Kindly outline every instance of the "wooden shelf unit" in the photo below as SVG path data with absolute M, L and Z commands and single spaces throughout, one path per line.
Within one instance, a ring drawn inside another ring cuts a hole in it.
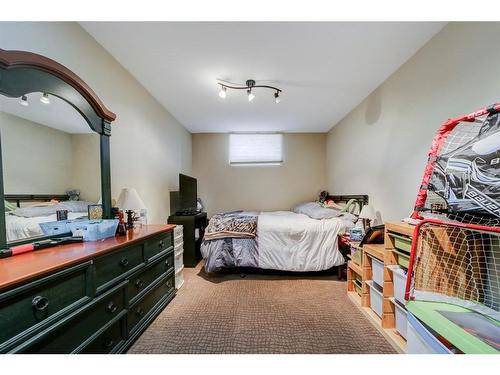
M 361 267 L 351 261 L 348 264 L 348 275 L 347 292 L 350 299 L 362 312 L 367 318 L 382 334 L 395 349 L 399 353 L 406 353 L 406 340 L 395 330 L 395 307 L 390 298 L 394 296 L 393 277 L 392 272 L 388 266 L 397 264 L 397 260 L 394 254 L 394 243 L 392 238 L 387 234 L 390 232 L 410 237 L 411 238 L 413 234 L 414 226 L 401 222 L 390 222 L 385 224 L 385 235 L 384 244 L 367 244 L 363 246 L 363 254 Z M 370 257 L 371 256 L 380 260 L 384 263 L 383 307 L 381 318 L 370 308 L 370 289 L 366 281 L 372 279 L 372 261 Z M 354 273 L 362 276 L 362 294 L 360 297 L 353 286 Z

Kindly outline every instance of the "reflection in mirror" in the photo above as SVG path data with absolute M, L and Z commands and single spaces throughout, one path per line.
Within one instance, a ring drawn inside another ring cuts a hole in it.
M 92 131 L 84 119 L 72 106 L 57 97 L 41 93 L 32 93 L 20 98 L 10 98 L 0 95 L 0 128 L 2 151 L 6 215 L 6 234 L 9 242 L 54 234 L 54 228 L 49 224 L 61 219 L 73 219 L 88 216 L 88 206 L 98 203 L 100 196 L 100 162 L 99 135 Z

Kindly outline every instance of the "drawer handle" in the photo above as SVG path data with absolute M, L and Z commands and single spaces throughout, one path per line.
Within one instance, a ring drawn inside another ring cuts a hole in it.
M 144 314 L 144 311 L 142 307 L 138 307 L 136 310 L 136 315 L 141 316 Z
M 136 284 L 134 284 L 136 288 L 140 289 L 144 286 L 144 282 L 140 279 L 139 279 L 134 283 Z
M 164 242 L 165 241 L 161 240 L 159 242 L 159 247 L 162 248 L 164 247 Z
M 168 288 L 171 288 L 172 286 L 172 280 L 168 280 L 166 284 Z
M 41 311 L 45 310 L 48 306 L 49 305 L 49 301 L 48 298 L 40 296 L 37 296 L 33 298 L 32 303 L 32 307 L 37 311 Z
M 116 303 L 115 305 L 113 301 L 110 301 L 107 306 L 107 311 L 111 313 L 112 313 L 116 312 L 117 308 Z
M 104 347 L 109 348 L 113 346 L 114 342 L 114 340 L 110 338 L 106 338 L 103 343 Z
M 120 262 L 120 265 L 124 267 L 128 266 L 129 264 L 129 260 L 126 258 L 122 258 Z
M 170 258 L 166 260 L 166 263 L 167 267 L 171 267 L 172 266 L 171 259 Z

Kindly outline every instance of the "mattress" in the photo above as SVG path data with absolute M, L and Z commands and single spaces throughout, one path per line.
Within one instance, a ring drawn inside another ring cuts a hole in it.
M 321 219 L 323 220 L 311 219 L 309 216 L 288 211 L 278 211 L 274 212 L 258 212 L 257 227 L 257 234 L 255 238 L 226 238 L 202 241 L 201 250 L 205 263 L 206 272 L 214 272 L 223 268 L 244 267 L 250 267 L 264 269 L 290 271 L 319 271 L 343 264 L 344 259 L 338 248 L 338 234 L 346 227 L 346 222 L 341 218 Z M 255 214 L 242 212 L 241 215 Z

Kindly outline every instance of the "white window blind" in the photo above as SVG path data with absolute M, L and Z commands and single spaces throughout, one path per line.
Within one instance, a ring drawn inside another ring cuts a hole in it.
M 256 164 L 271 165 L 281 164 L 283 162 L 282 143 L 282 134 L 230 134 L 229 141 L 229 162 L 233 165 L 254 165 Z

